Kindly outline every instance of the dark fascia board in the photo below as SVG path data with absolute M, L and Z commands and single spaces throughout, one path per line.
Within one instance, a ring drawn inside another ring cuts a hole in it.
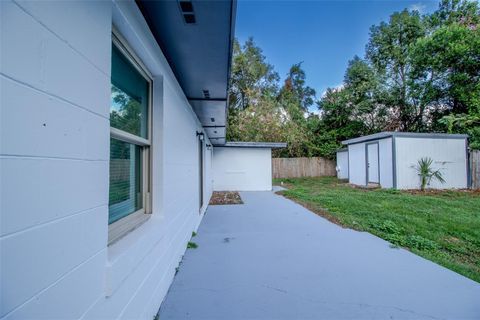
M 231 13 L 230 11 L 231 16 L 230 19 L 231 23 L 231 27 L 229 41 L 229 54 L 228 52 L 229 59 L 229 63 L 227 71 L 227 91 L 226 95 L 227 99 L 226 98 L 225 120 L 225 130 L 229 129 L 228 128 L 229 101 L 229 97 L 230 83 L 231 85 L 230 79 L 232 67 L 233 53 L 233 48 L 235 37 L 236 18 L 237 6 L 237 0 L 232 0 Z
M 228 147 L 249 148 L 271 148 L 269 149 L 276 148 L 285 148 L 287 145 L 287 143 L 277 142 L 227 142 L 223 145 L 219 146 L 220 147 Z
M 339 152 L 348 152 L 348 148 L 346 147 L 342 148 L 336 150 L 337 154 Z
M 458 134 L 436 133 L 425 133 L 403 132 L 381 132 L 374 134 L 360 137 L 343 141 L 342 142 L 343 145 L 347 145 L 365 142 L 369 141 L 382 139 L 391 137 L 410 138 L 417 138 L 440 139 L 465 139 L 469 136 L 465 134 Z

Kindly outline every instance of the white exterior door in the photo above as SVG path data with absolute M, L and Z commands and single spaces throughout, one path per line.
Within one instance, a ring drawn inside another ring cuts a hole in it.
M 378 151 L 379 153 L 378 147 L 378 143 L 370 143 L 372 144 L 367 144 L 367 183 L 379 183 L 379 163 L 378 158 L 379 160 Z

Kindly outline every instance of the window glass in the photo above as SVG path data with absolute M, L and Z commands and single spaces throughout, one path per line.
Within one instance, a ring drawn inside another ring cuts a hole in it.
M 142 208 L 142 191 L 141 182 L 142 172 L 141 147 L 133 144 L 114 139 L 110 139 L 110 178 L 109 201 L 109 224 L 110 224 Z
M 116 46 L 112 44 L 111 93 L 110 126 L 146 139 L 148 139 L 148 101 L 149 83 L 130 62 Z

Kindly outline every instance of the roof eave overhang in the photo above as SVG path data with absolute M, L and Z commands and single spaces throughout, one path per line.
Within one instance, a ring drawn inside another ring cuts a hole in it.
M 194 11 L 190 12 L 183 11 L 179 1 L 159 1 L 137 0 L 139 7 L 178 81 L 211 142 L 214 145 L 222 145 L 226 143 L 226 133 L 228 106 L 228 95 L 235 26 L 236 6 L 236 0 L 220 0 L 190 1 Z M 187 23 L 184 15 L 192 13 L 195 17 L 195 23 Z

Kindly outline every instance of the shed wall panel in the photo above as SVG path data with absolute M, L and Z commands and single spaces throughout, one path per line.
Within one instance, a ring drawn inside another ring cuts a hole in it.
M 419 159 L 423 157 L 430 157 L 433 161 L 433 169 L 440 170 L 446 182 L 443 184 L 433 179 L 429 188 L 467 188 L 467 166 L 466 147 L 464 139 L 442 139 L 420 138 L 410 138 L 396 137 L 396 148 L 397 187 L 398 189 L 410 189 L 419 188 L 420 184 L 420 179 L 415 168 Z
M 348 162 L 349 158 L 348 151 L 340 151 L 342 152 L 337 152 L 336 166 L 337 172 L 337 178 L 340 179 L 349 179 Z
M 392 138 L 382 139 L 378 140 L 379 144 L 379 156 L 380 184 L 382 188 L 393 188 L 393 165 L 392 160 L 393 162 L 392 153 Z
M 365 143 L 359 143 L 357 144 L 349 145 L 348 148 L 349 176 L 349 183 L 357 185 L 366 185 L 366 162 L 365 147 Z

